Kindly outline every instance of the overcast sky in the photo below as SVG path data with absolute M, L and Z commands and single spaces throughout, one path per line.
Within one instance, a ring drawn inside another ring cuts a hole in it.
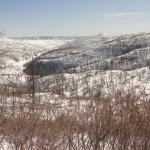
M 114 34 L 120 34 L 142 32 L 150 32 L 150 0 L 0 0 L 0 30 L 5 30 L 7 36 L 74 36 L 91 35 L 95 35 L 99 33 Z

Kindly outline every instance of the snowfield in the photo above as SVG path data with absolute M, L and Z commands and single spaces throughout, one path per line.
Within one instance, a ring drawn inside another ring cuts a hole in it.
M 37 47 L 41 48 L 42 50 L 42 48 L 45 49 L 51 49 L 59 47 L 60 45 L 64 45 L 67 41 L 68 43 L 68 40 L 57 40 L 59 39 L 53 40 L 40 40 L 36 39 L 38 40 L 23 40 L 22 43 Z

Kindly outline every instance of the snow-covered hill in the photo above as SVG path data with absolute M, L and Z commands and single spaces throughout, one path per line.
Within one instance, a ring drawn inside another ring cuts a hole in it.
M 90 66 L 90 69 L 95 70 L 95 69 L 100 70 L 130 70 L 148 66 L 149 65 L 150 41 L 150 33 L 140 33 L 142 34 L 129 35 L 113 36 L 115 37 L 104 36 L 84 37 L 78 38 L 72 42 L 58 49 L 45 53 L 34 60 L 34 64 L 35 74 L 40 75 L 45 75 L 58 73 L 63 72 L 68 72 L 71 68 L 71 72 L 74 72 L 80 68 L 86 71 Z M 31 61 L 30 63 L 26 64 L 26 69 L 24 70 L 27 74 L 31 73 L 33 65 Z
M 1 38 L 0 41 L 0 73 L 1 77 L 0 81 L 3 82 L 3 80 L 10 78 L 10 75 L 14 75 L 23 74 L 22 69 L 23 71 L 23 66 L 24 64 L 45 52 L 50 51 L 55 48 L 57 48 L 62 45 L 70 41 L 71 40 L 59 39 L 36 39 L 17 39 Z

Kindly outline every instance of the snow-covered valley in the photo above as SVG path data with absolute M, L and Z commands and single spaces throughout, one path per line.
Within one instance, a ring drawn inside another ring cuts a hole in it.
M 142 33 L 140 34 L 136 34 L 116 36 L 103 36 L 83 37 L 55 39 L 42 39 L 38 38 L 24 39 L 26 38 L 19 39 L 15 39 L 1 38 L 0 41 L 1 58 L 0 71 L 1 77 L 0 81 L 1 85 L 14 83 L 15 84 L 23 84 L 27 84 L 26 77 L 31 74 L 34 67 L 34 75 L 41 76 L 36 78 L 36 89 L 46 90 L 47 88 L 51 88 L 55 85 L 54 81 L 56 76 L 64 76 L 64 82 L 68 84 L 72 82 L 72 80 L 77 83 L 80 88 L 78 90 L 79 95 L 85 93 L 82 91 L 86 91 L 84 81 L 88 82 L 86 88 L 93 88 L 98 87 L 105 88 L 112 85 L 119 89 L 130 85 L 134 86 L 139 89 L 146 88 L 149 94 L 150 77 L 149 76 L 150 71 L 149 67 L 150 61 L 150 33 Z M 71 87 L 68 92 L 67 87 L 64 92 L 70 95 Z M 125 81 L 122 77 L 126 78 Z

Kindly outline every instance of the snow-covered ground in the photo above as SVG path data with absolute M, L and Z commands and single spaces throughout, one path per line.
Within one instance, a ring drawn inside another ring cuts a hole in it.
M 22 76 L 23 74 L 22 69 L 23 71 L 23 65 L 29 61 L 30 61 L 41 54 L 51 50 L 57 48 L 62 45 L 67 44 L 65 43 L 69 42 L 73 40 L 57 39 L 40 39 L 30 39 L 32 40 L 26 39 L 17 39 L 1 38 L 0 41 L 0 51 L 2 54 L 0 53 L 0 73 L 1 77 L 0 79 L 0 83 L 7 81 L 5 80 L 10 80 L 10 76 L 13 75 L 18 75 Z

